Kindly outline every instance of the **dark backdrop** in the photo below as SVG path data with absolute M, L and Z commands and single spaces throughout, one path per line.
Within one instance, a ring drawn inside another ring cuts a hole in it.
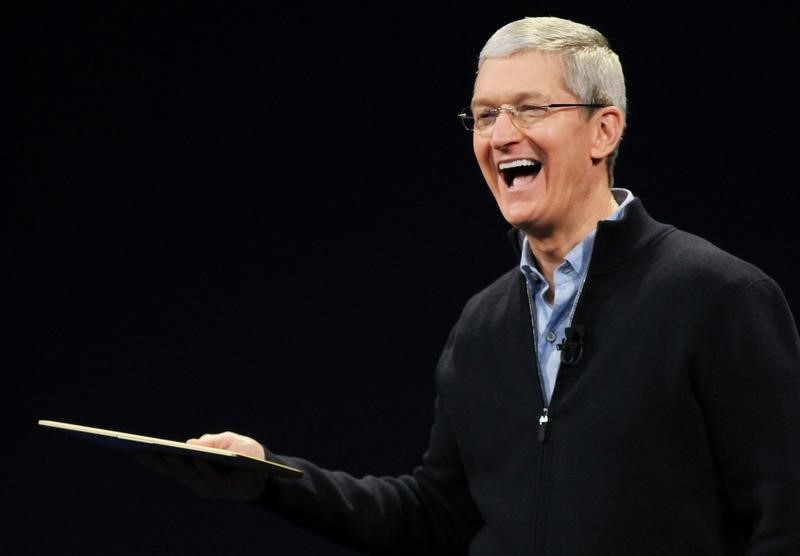
M 257 437 L 273 449 L 357 474 L 396 474 L 411 471 L 425 447 L 434 396 L 432 374 L 439 351 L 465 300 L 514 263 L 501 220 L 472 156 L 471 142 L 455 115 L 469 100 L 477 51 L 499 25 L 525 15 L 557 15 L 584 21 L 607 33 L 629 76 L 630 116 L 618 166 L 617 182 L 642 198 L 654 216 L 701 235 L 757 264 L 780 282 L 794 308 L 800 303 L 795 255 L 796 109 L 787 79 L 795 66 L 797 17 L 762 6 L 761 11 L 700 13 L 669 4 L 633 10 L 601 3 L 555 2 L 354 6 L 295 2 L 209 7 L 174 1 L 144 8 L 139 2 L 31 4 L 3 21 L 11 37 L 10 124 L 5 212 L 6 336 L 12 342 L 3 376 L 7 434 L 5 477 L 13 516 L 0 542 L 19 554 L 353 554 L 269 515 L 237 503 L 197 499 L 183 486 L 150 473 L 123 455 L 37 427 L 37 419 L 57 419 L 178 439 L 227 428 Z

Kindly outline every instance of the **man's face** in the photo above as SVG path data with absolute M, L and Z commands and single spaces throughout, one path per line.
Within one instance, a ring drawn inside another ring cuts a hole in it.
M 501 111 L 487 137 L 475 132 L 473 136 L 474 152 L 484 177 L 505 219 L 512 225 L 534 236 L 546 237 L 570 225 L 570 212 L 579 207 L 605 174 L 605 169 L 592 160 L 592 146 L 595 135 L 595 117 L 588 119 L 582 108 L 554 108 L 530 127 L 520 129 L 512 120 L 509 112 Z M 554 54 L 533 51 L 502 59 L 489 59 L 483 62 L 475 82 L 472 109 L 476 115 L 486 108 L 519 106 L 525 104 L 576 103 L 581 102 L 563 87 L 561 63 Z M 509 162 L 527 160 L 517 169 L 504 169 Z

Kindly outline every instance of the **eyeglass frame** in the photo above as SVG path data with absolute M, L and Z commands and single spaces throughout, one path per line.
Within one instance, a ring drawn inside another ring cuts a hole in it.
M 466 107 L 457 115 L 461 121 L 466 130 L 476 132 L 482 136 L 487 136 L 486 132 L 491 129 L 499 116 L 501 112 L 505 111 L 509 113 L 513 123 L 517 126 L 523 128 L 528 128 L 536 122 L 526 123 L 519 118 L 520 110 L 520 106 L 500 106 L 487 109 L 487 112 L 494 112 L 494 121 L 485 128 L 479 130 L 474 124 L 478 120 L 473 116 L 468 116 L 472 111 L 470 107 Z M 603 108 L 611 106 L 607 104 L 591 103 L 551 103 L 546 105 L 535 105 L 531 104 L 521 105 L 523 107 L 540 109 L 544 109 L 545 113 L 537 119 L 537 121 L 546 117 L 551 109 L 556 108 L 581 107 L 586 108 Z M 472 120 L 473 128 L 469 128 L 468 120 Z

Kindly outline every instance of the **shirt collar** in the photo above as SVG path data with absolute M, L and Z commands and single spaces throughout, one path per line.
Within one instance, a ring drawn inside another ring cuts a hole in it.
M 575 246 L 567 253 L 561 266 L 569 265 L 574 272 L 583 273 L 591 255 L 597 228 L 585 236 L 583 240 Z M 522 250 L 520 264 L 521 271 L 530 277 L 537 277 L 539 282 L 545 280 L 536 267 L 535 259 L 531 249 L 527 247 L 527 241 L 522 233 Z M 618 220 L 624 215 L 624 209 L 634 198 L 632 192 L 623 188 L 611 188 L 612 193 L 619 206 L 605 220 Z

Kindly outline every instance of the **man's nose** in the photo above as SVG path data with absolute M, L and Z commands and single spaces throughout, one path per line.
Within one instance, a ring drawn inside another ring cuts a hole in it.
M 501 146 L 510 142 L 518 141 L 524 135 L 516 123 L 512 111 L 506 108 L 501 108 L 492 127 L 490 139 L 494 146 Z

